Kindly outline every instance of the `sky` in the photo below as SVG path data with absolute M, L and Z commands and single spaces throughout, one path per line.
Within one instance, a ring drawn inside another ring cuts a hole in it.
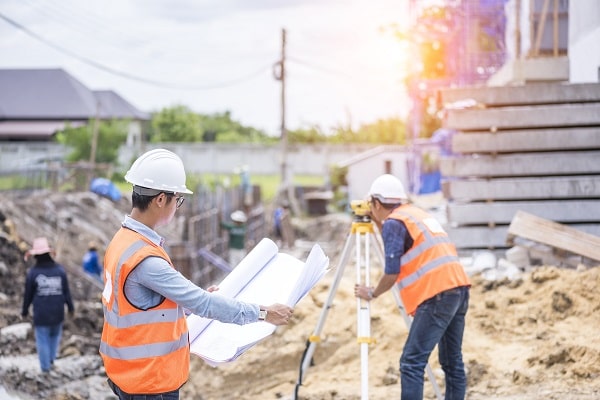
M 409 104 L 402 82 L 407 64 L 405 45 L 394 36 L 392 26 L 403 28 L 407 25 L 408 0 L 52 0 L 0 0 L 0 68 L 62 68 L 92 90 L 113 90 L 142 111 L 150 112 L 181 104 L 200 114 L 231 112 L 232 119 L 274 135 L 281 133 L 281 82 L 274 78 L 275 65 L 281 58 L 282 30 L 286 29 L 286 128 L 295 129 L 319 126 L 325 133 L 338 126 L 357 126 L 380 119 L 407 116 Z

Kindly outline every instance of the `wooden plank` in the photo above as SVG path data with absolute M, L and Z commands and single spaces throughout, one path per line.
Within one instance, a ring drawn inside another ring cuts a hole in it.
M 583 232 L 568 226 L 551 221 L 526 212 L 520 211 L 515 216 L 509 227 L 508 232 L 509 237 L 514 236 L 521 237 L 587 257 L 596 260 L 600 260 L 600 237 Z
M 442 181 L 442 188 L 444 197 L 450 200 L 472 201 L 483 200 L 507 200 L 560 199 L 589 198 L 600 197 L 600 175 L 584 176 L 555 177 L 482 179 L 451 179 Z
M 452 138 L 452 152 L 457 153 L 494 153 L 540 151 L 573 150 L 581 149 L 583 150 L 600 149 L 600 126 L 587 128 L 564 128 L 537 130 L 518 130 L 490 132 L 466 132 L 454 134 Z
M 538 83 L 529 85 L 513 86 L 491 87 L 472 87 L 445 89 L 440 91 L 442 102 L 446 104 L 469 99 L 481 104 L 497 106 L 537 104 L 567 103 L 580 102 L 595 102 L 600 101 L 600 84 L 596 83 L 564 84 L 554 83 Z
M 494 108 L 484 109 L 468 109 L 448 110 L 446 124 L 446 128 L 464 131 L 476 131 L 487 130 L 491 131 L 530 128 L 550 128 L 576 126 L 600 126 L 600 103 L 583 103 L 578 105 L 568 104 Z
M 487 202 L 460 204 L 450 202 L 447 206 L 447 218 L 449 223 L 460 225 L 488 225 L 509 224 L 517 213 L 521 211 L 529 213 L 534 213 L 540 217 L 564 223 L 600 223 L 600 199 L 593 200 L 579 200 L 521 201 Z
M 481 177 L 552 176 L 587 174 L 600 174 L 600 151 L 575 151 L 570 152 L 526 153 L 497 155 L 465 156 L 459 157 L 451 156 L 440 158 L 440 170 L 443 177 Z

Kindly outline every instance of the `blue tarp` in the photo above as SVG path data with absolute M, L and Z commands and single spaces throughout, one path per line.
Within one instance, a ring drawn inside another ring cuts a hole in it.
M 103 178 L 94 178 L 90 184 L 90 191 L 91 191 L 100 195 L 108 198 L 114 201 L 119 201 L 121 197 L 121 193 L 113 183 L 109 179 Z
M 419 194 L 424 194 L 433 193 L 437 192 L 441 190 L 441 182 L 440 184 L 441 175 L 440 171 L 435 171 L 430 173 L 422 173 L 420 177 L 420 183 Z

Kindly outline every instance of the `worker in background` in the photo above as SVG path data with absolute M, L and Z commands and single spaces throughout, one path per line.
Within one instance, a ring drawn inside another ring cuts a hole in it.
M 249 167 L 247 165 L 243 165 L 240 172 L 240 185 L 242 190 L 244 207 L 248 212 L 252 206 L 253 200 L 253 191 L 250 179 Z
M 410 204 L 402 183 L 394 176 L 386 174 L 374 180 L 368 194 L 371 218 L 378 225 L 384 243 L 385 263 L 384 274 L 374 288 L 355 284 L 355 296 L 371 301 L 390 289 L 400 291 L 400 295 L 407 313 L 414 317 L 409 332 L 400 360 L 401 384 L 401 400 L 423 399 L 424 372 L 430 355 L 437 343 L 440 364 L 445 374 L 445 400 L 465 399 L 466 379 L 462 354 L 462 344 L 469 299 L 470 281 L 459 261 L 455 247 L 438 221 L 424 211 Z
M 221 226 L 228 231 L 228 245 L 229 263 L 232 268 L 235 268 L 242 260 L 246 254 L 245 243 L 247 226 L 246 228 L 247 217 L 245 213 L 239 209 L 231 213 L 230 218 L 232 222 L 222 222 Z
M 54 252 L 45 237 L 35 238 L 32 247 L 25 255 L 26 262 L 32 255 L 35 259 L 35 265 L 27 272 L 24 297 L 21 315 L 23 319 L 28 316 L 29 307 L 33 302 L 33 322 L 38 356 L 42 372 L 48 373 L 58 355 L 62 335 L 66 304 L 70 315 L 74 314 L 74 307 L 70 292 L 67 276 L 64 268 L 53 259 Z
M 293 229 L 291 225 L 291 218 L 289 210 L 289 205 L 285 202 L 277 207 L 274 211 L 273 216 L 273 223 L 274 235 L 276 239 L 276 242 L 279 247 L 293 247 L 294 240 L 293 236 Z
M 84 272 L 85 272 L 101 283 L 103 282 L 102 273 L 102 268 L 99 261 L 98 251 L 97 253 L 98 246 L 95 241 L 90 241 L 88 244 L 88 250 L 84 255 L 82 261 L 82 265 Z
M 282 230 L 282 220 L 284 216 L 285 210 L 283 205 L 278 205 L 275 209 L 273 213 L 273 223 L 274 235 L 277 241 L 277 244 L 280 246 L 283 239 Z
M 109 386 L 121 400 L 134 398 L 155 399 L 179 399 L 179 390 L 189 377 L 190 353 L 188 330 L 184 309 L 205 318 L 215 319 L 225 323 L 246 324 L 262 320 L 277 325 L 287 324 L 293 309 L 280 303 L 267 306 L 242 302 L 196 286 L 177 271 L 163 247 L 164 239 L 156 232 L 157 228 L 168 224 L 184 201 L 184 195 L 193 193 L 186 187 L 186 175 L 182 161 L 176 154 L 164 149 L 155 149 L 141 155 L 132 165 L 124 178 L 132 185 L 132 209 L 106 249 L 104 263 L 106 282 L 102 297 L 104 312 L 104 322 L 100 347 Z

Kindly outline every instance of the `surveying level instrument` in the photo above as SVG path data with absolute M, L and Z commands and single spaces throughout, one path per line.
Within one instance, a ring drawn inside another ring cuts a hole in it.
M 368 202 L 363 200 L 355 200 L 351 202 L 353 216 L 350 232 L 347 237 L 336 272 L 334 279 L 329 291 L 327 299 L 323 306 L 316 326 L 306 343 L 306 347 L 301 359 L 298 378 L 292 400 L 298 400 L 298 392 L 307 371 L 312 362 L 317 343 L 321 341 L 320 336 L 346 266 L 349 260 L 353 244 L 355 249 L 356 283 L 370 286 L 370 251 L 371 245 L 376 249 L 382 268 L 384 264 L 384 254 L 381 246 L 374 232 L 373 225 L 370 215 L 370 207 Z M 368 400 L 368 345 L 375 342 L 371 336 L 370 317 L 370 302 L 357 297 L 356 305 L 357 311 L 357 342 L 360 346 L 361 364 L 361 400 Z M 391 291 L 408 329 L 410 329 L 412 320 L 407 314 L 397 289 L 393 287 Z M 426 371 L 431 382 L 435 393 L 438 400 L 442 400 L 442 396 L 431 367 L 427 363 Z

